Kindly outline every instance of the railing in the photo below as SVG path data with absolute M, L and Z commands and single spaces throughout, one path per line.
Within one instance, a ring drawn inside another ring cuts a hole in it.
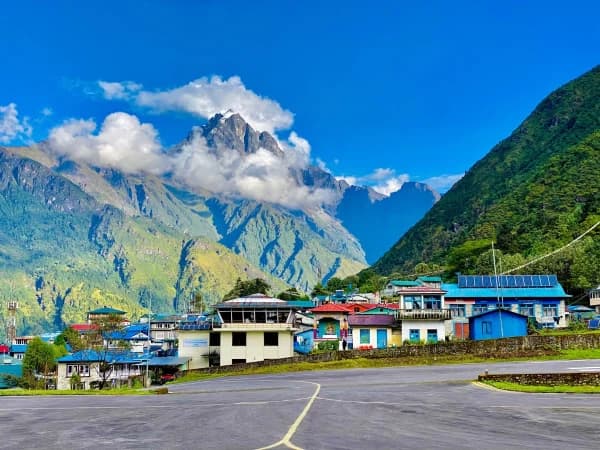
M 179 330 L 209 330 L 216 326 L 211 323 L 212 322 L 188 322 L 186 323 L 182 322 L 179 326 Z
M 398 309 L 398 319 L 400 320 L 404 319 L 409 320 L 451 320 L 451 309 Z
M 294 323 L 259 323 L 236 322 L 232 323 L 224 323 L 220 326 L 223 328 L 248 329 L 270 329 L 287 330 L 295 328 Z

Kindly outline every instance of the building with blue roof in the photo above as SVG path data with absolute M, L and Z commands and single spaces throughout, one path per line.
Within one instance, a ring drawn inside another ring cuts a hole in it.
M 469 317 L 469 338 L 473 340 L 498 339 L 512 337 L 526 336 L 528 331 L 528 317 L 505 309 L 495 309 Z
M 78 388 L 89 389 L 102 380 L 103 376 L 100 363 L 108 363 L 108 369 L 106 373 L 106 379 L 111 386 L 118 386 L 127 385 L 132 378 L 144 376 L 146 363 L 152 356 L 148 353 L 135 353 L 128 350 L 114 350 L 100 351 L 92 349 L 86 349 L 62 357 L 57 360 L 57 389 L 71 389 L 71 379 L 77 373 L 81 384 Z
M 443 283 L 442 287 L 446 292 L 446 305 L 451 309 L 452 323 L 451 335 L 455 338 L 469 338 L 469 317 L 501 308 L 528 317 L 529 321 L 536 326 L 544 328 L 567 327 L 569 314 L 565 306 L 565 301 L 572 296 L 566 293 L 554 275 L 459 275 L 457 283 Z

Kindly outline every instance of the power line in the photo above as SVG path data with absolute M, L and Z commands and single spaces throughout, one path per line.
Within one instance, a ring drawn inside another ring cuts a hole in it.
M 521 269 L 539 261 L 546 258 L 554 255 L 562 251 L 577 242 L 592 231 L 598 226 L 600 225 L 600 220 L 591 227 L 579 236 L 567 244 L 561 247 L 560 248 L 549 253 L 536 258 L 528 262 L 510 270 L 503 272 L 502 275 L 506 275 Z

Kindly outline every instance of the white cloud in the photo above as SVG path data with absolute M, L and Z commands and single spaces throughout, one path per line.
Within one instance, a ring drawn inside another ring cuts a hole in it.
M 181 181 L 193 188 L 199 188 L 231 196 L 273 203 L 296 209 L 314 208 L 333 202 L 335 198 L 335 192 L 328 189 L 317 189 L 298 184 L 290 174 L 290 168 L 300 168 L 299 162 L 307 163 L 308 152 L 307 142 L 293 133 L 282 158 L 265 149 L 260 149 L 255 153 L 243 155 L 230 151 L 214 151 L 208 148 L 205 139 L 197 134 L 192 141 L 184 145 L 173 161 L 173 174 Z
M 41 113 L 44 117 L 48 117 L 53 115 L 53 111 L 51 108 L 47 107 L 46 107 L 42 109 Z
M 132 82 L 114 82 L 100 81 L 99 84 L 103 91 L 105 99 L 130 99 L 140 106 L 149 108 L 157 112 L 170 111 L 184 111 L 203 118 L 210 118 L 216 114 L 231 110 L 242 115 L 247 122 L 255 129 L 272 133 L 277 130 L 289 129 L 293 122 L 293 114 L 289 111 L 282 108 L 278 102 L 258 95 L 245 87 L 239 76 L 233 76 L 227 79 L 223 79 L 217 75 L 210 78 L 204 77 L 192 81 L 185 85 L 171 89 L 155 91 L 141 90 L 142 86 Z
M 230 149 L 219 149 L 209 148 L 204 137 L 198 134 L 189 142 L 185 143 L 177 153 L 168 154 L 162 150 L 156 131 L 151 124 L 142 124 L 137 117 L 121 112 L 108 115 L 99 130 L 93 120 L 70 120 L 52 130 L 47 141 L 52 152 L 74 160 L 86 162 L 95 166 L 115 168 L 127 173 L 146 172 L 156 174 L 170 173 L 172 177 L 193 189 L 202 189 L 232 197 L 238 197 L 277 204 L 296 209 L 318 208 L 335 200 L 335 191 L 313 188 L 298 184 L 291 171 L 307 167 L 310 160 L 310 144 L 292 131 L 287 142 L 281 142 L 284 153 L 280 156 L 264 149 L 248 154 L 240 154 Z
M 423 181 L 438 192 L 443 193 L 450 189 L 452 186 L 464 176 L 464 172 L 460 174 L 442 175 L 429 178 Z
M 307 139 L 298 136 L 296 132 L 292 131 L 289 136 L 287 142 L 279 142 L 279 144 L 282 148 L 284 152 L 284 157 L 289 167 L 293 167 L 302 168 L 307 167 L 310 161 L 310 157 L 311 147 Z
M 345 181 L 347 184 L 355 186 L 359 186 L 359 182 L 358 177 L 350 176 L 335 176 L 336 180 L 341 181 Z
M 110 82 L 99 80 L 98 84 L 102 90 L 104 98 L 109 99 L 126 100 L 132 98 L 142 87 L 142 85 L 131 81 L 119 82 Z
M 32 133 L 32 128 L 29 123 L 27 117 L 24 117 L 23 120 L 19 120 L 17 108 L 15 103 L 10 103 L 5 106 L 0 106 L 0 143 L 8 144 L 13 141 L 28 141 Z
M 78 161 L 83 161 L 95 166 L 116 168 L 128 173 L 148 172 L 157 174 L 169 170 L 168 163 L 162 151 L 155 128 L 149 123 L 142 124 L 137 117 L 121 112 L 117 112 L 106 117 L 100 130 L 96 133 L 96 123 L 92 120 L 69 120 L 62 125 L 51 130 L 48 141 L 51 150 L 58 155 L 65 156 Z
M 410 176 L 407 174 L 396 175 L 395 170 L 388 168 L 377 168 L 372 173 L 362 176 L 340 176 L 335 178 L 346 181 L 348 184 L 358 186 L 368 186 L 380 193 L 387 196 L 399 190 L 405 182 L 410 181 Z
M 384 195 L 388 196 L 397 191 L 401 189 L 402 185 L 406 182 L 411 178 L 406 174 L 402 174 L 402 175 L 385 179 L 382 179 L 380 183 L 371 186 L 374 190 Z
M 317 166 L 318 167 L 322 170 L 326 172 L 331 174 L 332 173 L 330 169 L 328 168 L 326 164 L 322 159 L 318 158 L 316 158 L 315 162 Z

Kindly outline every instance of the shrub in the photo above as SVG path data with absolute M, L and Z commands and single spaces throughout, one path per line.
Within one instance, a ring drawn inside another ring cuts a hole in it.
M 319 342 L 317 347 L 319 351 L 335 351 L 339 350 L 339 340 L 333 340 L 329 341 L 325 341 Z

